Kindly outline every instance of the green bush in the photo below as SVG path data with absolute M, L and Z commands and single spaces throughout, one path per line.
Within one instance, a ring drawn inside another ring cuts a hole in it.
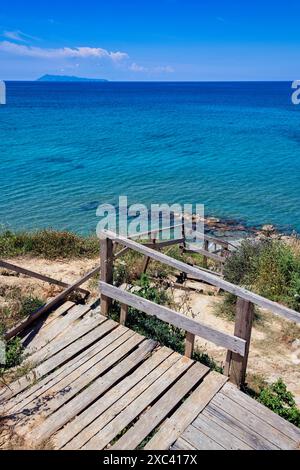
M 5 372 L 4 371 L 16 366 L 20 365 L 22 361 L 23 351 L 23 347 L 20 338 L 16 337 L 12 339 L 6 344 L 6 361 L 2 368 L 0 370 L 1 373 Z
M 224 275 L 225 279 L 232 283 L 246 287 L 267 298 L 274 301 L 283 303 L 296 310 L 300 311 L 300 260 L 299 255 L 293 252 L 292 248 L 281 241 L 268 239 L 260 241 L 244 241 L 235 253 L 232 254 L 227 260 L 224 267 Z
M 44 305 L 44 301 L 38 298 L 34 297 L 24 297 L 23 299 L 22 297 L 21 305 L 20 316 L 25 317 L 26 317 L 34 312 L 40 308 Z
M 297 426 L 300 427 L 300 411 L 297 407 L 292 393 L 288 391 L 286 385 L 281 378 L 274 383 L 262 389 L 259 394 L 257 399 L 261 403 L 285 419 Z
M 22 232 L 2 231 L 0 234 L 0 257 L 11 257 L 29 254 L 50 259 L 63 258 L 94 257 L 99 254 L 99 239 L 95 236 L 83 237 L 67 231 L 58 231 L 47 229 L 33 232 Z

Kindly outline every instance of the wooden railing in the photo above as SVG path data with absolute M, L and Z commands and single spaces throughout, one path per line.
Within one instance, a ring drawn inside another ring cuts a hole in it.
M 300 323 L 300 314 L 295 311 L 252 292 L 228 282 L 214 274 L 204 269 L 186 264 L 158 251 L 156 246 L 147 246 L 125 237 L 116 234 L 110 231 L 102 231 L 101 236 L 101 279 L 100 283 L 101 311 L 103 315 L 107 316 L 113 299 L 121 303 L 121 314 L 120 321 L 124 324 L 126 320 L 128 306 L 136 308 L 150 315 L 154 315 L 159 318 L 186 331 L 186 345 L 185 352 L 190 358 L 194 347 L 195 335 L 200 336 L 228 349 L 225 366 L 225 372 L 236 385 L 241 386 L 245 380 L 254 312 L 254 305 L 264 308 L 291 321 Z M 235 320 L 234 335 L 228 335 L 177 312 L 155 304 L 130 293 L 113 286 L 113 264 L 114 260 L 113 249 L 113 244 L 118 244 L 124 247 L 119 253 L 125 250 L 131 249 L 143 255 L 147 258 L 160 262 L 192 276 L 194 278 L 212 285 L 237 296 L 236 315 Z

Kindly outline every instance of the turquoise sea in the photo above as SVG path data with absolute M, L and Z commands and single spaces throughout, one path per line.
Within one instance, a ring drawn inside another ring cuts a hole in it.
M 96 208 L 99 203 L 118 203 L 118 195 L 127 195 L 130 203 L 204 203 L 207 215 L 240 219 L 251 225 L 273 223 L 285 230 L 300 229 L 300 107 L 291 103 L 291 83 L 272 82 L 226 83 L 117 83 L 71 83 L 7 82 L 7 105 L 0 107 L 0 225 L 17 229 L 32 229 L 44 227 L 73 230 L 84 233 L 94 231 L 97 223 Z

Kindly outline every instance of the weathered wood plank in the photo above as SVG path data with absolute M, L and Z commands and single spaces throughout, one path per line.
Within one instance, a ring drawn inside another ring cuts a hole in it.
M 142 412 L 162 393 L 186 370 L 191 366 L 192 361 L 186 358 L 182 358 L 178 361 L 167 371 L 163 375 L 163 376 L 159 379 L 146 390 L 122 412 L 91 439 L 83 448 L 87 450 L 98 449 L 98 450 L 102 449 Z
M 218 345 L 243 355 L 245 350 L 245 346 L 246 342 L 244 340 L 217 330 L 199 322 L 183 314 L 162 306 L 138 296 L 122 290 L 114 286 L 113 286 L 100 281 L 100 289 L 103 294 L 116 300 L 156 317 L 188 332 L 206 339 Z
M 43 331 L 42 330 L 38 336 L 37 334 L 35 341 L 30 342 L 26 348 L 26 354 L 32 354 L 41 349 L 52 341 L 52 340 L 60 335 L 64 335 L 67 328 L 77 320 L 83 316 L 90 311 L 90 305 L 77 305 L 72 307 L 65 316 L 56 319 L 56 321 L 49 324 L 48 328 Z
M 89 346 L 97 340 L 98 340 L 105 334 L 117 327 L 116 323 L 110 320 L 103 323 L 90 332 L 50 358 L 36 367 L 24 376 L 18 379 L 10 385 L 10 387 L 6 389 L 5 399 L 11 398 L 24 390 L 47 374 L 68 361 L 75 355 Z M 22 400 L 27 398 L 23 395 Z M 10 404 L 12 404 L 13 400 L 10 400 Z M 83 357 L 87 354 L 83 353 Z M 78 362 L 80 356 L 78 356 Z
M 211 438 L 209 437 L 198 429 L 191 425 L 183 432 L 181 437 L 186 441 L 192 446 L 198 450 L 224 450 L 224 447 L 223 447 Z
M 9 416 L 13 417 L 14 414 L 19 413 L 25 409 L 29 410 L 34 407 L 33 402 L 39 403 L 38 411 L 40 409 L 49 396 L 56 396 L 63 388 L 68 386 L 73 381 L 80 376 L 80 373 L 85 373 L 97 359 L 102 351 L 108 347 L 110 343 L 117 340 L 125 334 L 129 337 L 134 334 L 121 326 L 116 333 L 115 329 L 110 335 L 106 336 L 76 357 L 38 382 L 33 386 L 23 392 L 7 402 L 3 410 L 9 410 Z M 22 420 L 22 415 L 18 414 L 17 417 Z M 127 340 L 122 338 L 121 342 Z M 13 409 L 11 406 L 13 403 Z
M 157 342 L 150 340 L 144 340 L 142 337 L 138 338 L 139 335 L 135 335 L 125 343 L 122 348 L 119 348 L 119 358 L 131 351 L 134 344 L 139 347 L 106 374 L 100 377 L 79 395 L 72 400 L 56 413 L 50 417 L 30 433 L 28 440 L 39 443 L 48 438 L 70 420 L 84 409 L 107 390 L 122 377 L 128 373 L 148 356 L 156 346 Z M 110 360 L 110 367 L 114 362 Z M 105 366 L 102 370 L 105 371 Z
M 275 428 L 280 430 L 284 434 L 291 439 L 295 441 L 295 443 L 300 443 L 300 429 L 298 428 L 267 408 L 263 405 L 240 391 L 233 385 L 229 383 L 226 383 L 222 390 L 222 393 L 242 406 L 247 410 L 260 418 Z
M 228 366 L 230 381 L 233 382 L 236 386 L 240 387 L 244 384 L 245 380 L 247 367 L 251 336 L 252 327 L 254 316 L 254 304 L 244 300 L 245 299 L 237 298 L 236 309 L 235 324 L 234 335 L 243 339 L 246 341 L 246 346 L 245 353 L 243 357 L 236 353 L 232 353 L 229 363 L 229 368 Z
M 177 439 L 177 440 L 171 448 L 171 450 L 189 450 L 194 451 L 192 450 L 197 450 L 196 448 L 182 438 L 181 437 Z
M 188 332 L 186 333 L 185 344 L 185 351 L 184 355 L 187 357 L 192 358 L 194 350 L 195 336 L 194 334 Z
M 121 304 L 120 317 L 120 323 L 121 325 L 125 325 L 126 323 L 128 312 L 128 306 L 124 304 Z
M 135 449 L 161 422 L 198 382 L 209 372 L 209 369 L 200 363 L 195 363 L 149 410 L 145 412 L 139 420 L 109 449 L 112 450 L 122 450 L 126 449 L 131 450 Z
M 99 413 L 99 417 L 93 421 L 71 441 L 63 448 L 68 450 L 73 449 L 78 449 L 82 447 L 93 437 L 127 407 L 150 386 L 168 370 L 177 362 L 179 361 L 181 356 L 177 353 L 173 353 L 166 358 L 166 359 L 134 386 L 130 389 L 111 406 L 106 407 L 106 399 L 104 405 L 101 402 Z
M 114 257 L 113 252 L 113 244 L 111 239 L 107 238 L 102 238 L 100 241 L 100 267 L 101 265 L 100 274 L 100 279 L 106 283 L 111 284 L 113 280 L 113 261 Z M 100 296 L 101 299 L 100 304 L 101 314 L 107 317 L 111 304 L 111 298 L 107 297 L 101 293 Z
M 132 240 L 109 231 L 104 231 L 105 235 L 122 245 L 130 248 L 140 253 L 174 268 L 191 275 L 200 280 L 204 281 L 221 289 L 242 298 L 283 317 L 295 322 L 300 323 L 300 313 L 286 307 L 275 302 L 269 300 L 244 288 L 237 286 L 214 275 L 198 268 L 190 266 L 183 262 L 174 259 L 160 252 L 154 250 Z
M 169 348 L 164 347 L 153 353 L 153 354 L 129 376 L 124 379 L 107 392 L 100 398 L 73 420 L 69 423 L 54 436 L 51 441 L 56 449 L 62 448 L 85 428 L 95 421 L 102 413 L 113 405 L 118 406 L 116 402 L 122 398 L 127 392 L 133 388 L 169 357 L 171 356 L 172 352 Z M 76 438 L 70 446 L 76 449 L 80 448 L 88 440 L 87 431 L 85 431 L 86 436 L 86 441 L 80 437 L 76 443 Z M 90 435 L 91 438 L 94 434 Z
M 178 439 L 183 432 L 192 422 L 211 400 L 214 396 L 222 387 L 227 380 L 227 378 L 215 372 L 210 372 L 204 379 L 203 381 L 190 396 L 173 415 L 164 422 L 158 431 L 145 446 L 145 450 L 162 450 L 169 449 L 172 444 Z
M 277 446 L 282 449 L 291 449 L 295 447 L 295 442 L 290 439 L 283 434 L 279 429 L 276 429 L 258 417 L 253 414 L 249 412 L 242 406 L 229 398 L 225 395 L 221 391 L 213 398 L 212 403 L 220 408 L 224 411 L 232 416 L 242 422 L 246 422 L 248 427 L 252 430 L 256 432 L 269 441 Z
M 251 450 L 250 446 L 229 432 L 224 430 L 219 424 L 207 417 L 200 414 L 193 423 L 193 427 L 195 427 L 208 437 L 212 439 L 227 450 Z
M 98 314 L 91 314 L 91 316 L 81 320 L 73 327 L 68 331 L 68 335 L 61 336 L 54 340 L 49 344 L 45 346 L 40 350 L 34 353 L 27 358 L 26 357 L 26 362 L 33 364 L 38 364 L 52 356 L 67 346 L 93 329 L 105 320 L 105 318 Z
M 138 346 L 143 341 L 143 337 L 128 330 L 122 335 L 115 339 L 118 329 L 105 337 L 103 343 L 105 339 L 108 345 L 81 366 L 68 375 L 45 393 L 32 402 L 23 410 L 18 412 L 18 419 L 21 421 L 19 425 L 20 430 L 18 432 L 23 435 L 27 433 L 29 428 L 33 427 L 34 423 L 42 418 L 45 418 L 51 414 L 86 387 L 100 375 L 115 364 L 125 355 Z M 26 418 L 31 411 L 34 411 L 34 415 Z
M 270 442 L 265 439 L 261 436 L 247 427 L 247 423 L 243 423 L 239 421 L 230 415 L 226 414 L 222 409 L 216 406 L 211 403 L 209 403 L 207 407 L 203 410 L 202 415 L 207 417 L 211 420 L 216 422 L 220 426 L 224 429 L 224 432 L 228 432 L 234 435 L 243 441 L 247 444 L 253 449 L 258 450 L 278 450 L 279 448 Z

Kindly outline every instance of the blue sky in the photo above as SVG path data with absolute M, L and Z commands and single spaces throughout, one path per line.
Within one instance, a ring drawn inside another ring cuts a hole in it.
M 295 0 L 284 1 L 248 0 L 123 0 L 47 1 L 1 1 L 0 10 L 0 79 L 34 79 L 46 73 L 83 76 L 116 80 L 291 80 L 300 79 L 300 2 Z

